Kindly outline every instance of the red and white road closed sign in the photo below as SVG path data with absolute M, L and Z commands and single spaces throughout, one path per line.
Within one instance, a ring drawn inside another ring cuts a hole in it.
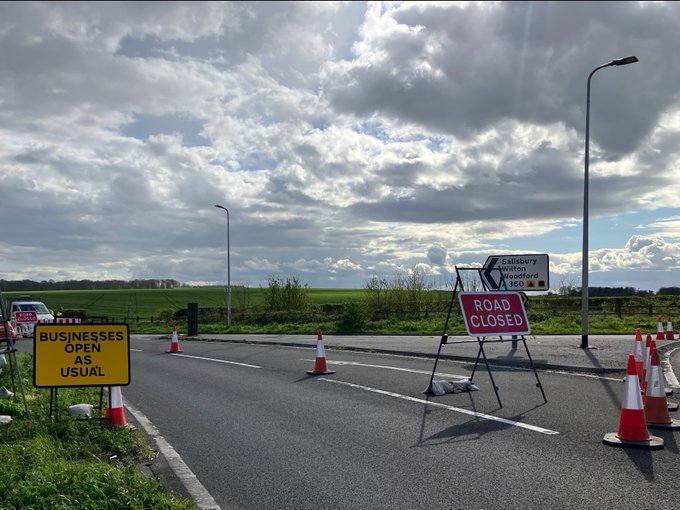
M 461 310 L 468 334 L 475 337 L 490 336 L 525 335 L 530 333 L 530 328 L 522 299 L 518 292 L 459 292 L 458 297 Z
M 35 323 L 38 321 L 37 317 L 37 313 L 34 311 L 17 311 L 13 314 L 15 314 L 15 321 L 18 323 Z

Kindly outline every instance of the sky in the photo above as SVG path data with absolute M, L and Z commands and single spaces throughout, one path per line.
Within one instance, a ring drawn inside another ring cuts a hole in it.
M 680 52 L 678 48 L 679 2 L 0 2 L 0 280 L 174 279 L 187 284 L 218 284 L 266 286 L 269 277 L 294 278 L 311 287 L 363 288 L 372 277 L 389 279 L 417 270 L 438 287 L 450 286 L 456 267 L 481 267 L 490 255 L 549 254 L 550 289 L 581 284 L 587 78 L 597 66 L 634 54 L 639 63 L 601 68 L 591 79 L 589 185 L 589 285 L 655 290 L 680 284 Z

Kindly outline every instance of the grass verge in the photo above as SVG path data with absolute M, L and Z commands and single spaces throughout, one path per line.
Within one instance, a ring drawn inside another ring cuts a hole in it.
M 0 415 L 12 416 L 12 423 L 0 426 L 0 509 L 99 510 L 127 510 L 131 509 L 186 510 L 195 508 L 193 502 L 173 495 L 162 482 L 143 474 L 138 468 L 140 464 L 153 458 L 156 454 L 145 442 L 141 432 L 129 427 L 107 428 L 101 420 L 70 417 L 64 410 L 50 418 L 49 413 L 50 393 L 48 389 L 32 387 L 32 358 L 30 354 L 17 353 L 31 418 L 27 419 L 16 376 L 13 380 L 16 384 L 14 396 L 0 401 Z M 100 394 L 99 388 L 59 388 L 59 409 L 75 403 L 88 403 L 98 405 Z M 0 373 L 0 385 L 13 389 L 9 362 Z

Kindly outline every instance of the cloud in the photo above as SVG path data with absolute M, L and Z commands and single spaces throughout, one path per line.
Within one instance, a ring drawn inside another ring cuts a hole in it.
M 672 50 L 674 25 L 679 19 L 678 11 L 672 4 L 606 3 L 585 2 L 575 5 L 565 2 L 451 3 L 404 2 L 382 6 L 375 4 L 370 8 L 361 30 L 361 39 L 354 44 L 354 59 L 329 62 L 323 76 L 324 92 L 337 110 L 363 117 L 380 115 L 412 122 L 433 130 L 468 140 L 506 118 L 541 125 L 563 123 L 571 129 L 583 130 L 583 92 L 588 72 L 598 65 L 637 51 L 639 59 L 652 68 L 678 62 L 678 55 Z M 618 155 L 630 153 L 648 135 L 664 109 L 675 101 L 678 89 L 676 84 L 663 84 L 655 76 L 651 85 L 642 66 L 615 68 L 597 77 L 598 90 L 616 90 L 615 94 L 598 94 L 597 120 L 591 135 L 605 149 Z M 624 42 L 617 36 L 621 26 L 629 27 L 632 36 Z M 620 118 L 636 118 L 635 126 L 621 124 Z
M 361 287 L 369 275 L 421 268 L 436 276 L 450 276 L 454 264 L 481 264 L 492 252 L 550 252 L 556 273 L 579 274 L 581 240 L 571 233 L 582 217 L 586 76 L 597 64 L 634 52 L 641 63 L 599 71 L 594 79 L 591 117 L 590 214 L 594 218 L 670 208 L 680 194 L 680 116 L 676 34 L 680 10 L 676 3 L 547 2 L 463 3 L 416 2 L 373 4 L 353 2 L 40 3 L 2 3 L 0 8 L 0 167 L 4 244 L 0 244 L 4 264 L 0 278 L 133 278 L 175 278 L 183 281 L 222 282 L 225 274 L 225 216 L 214 204 L 229 207 L 232 279 L 256 285 L 273 273 L 300 273 L 317 285 Z M 673 270 L 676 258 L 674 212 L 666 210 L 645 217 L 644 231 L 627 225 L 632 244 L 590 251 L 596 276 L 623 278 L 617 271 Z M 561 252 L 553 254 L 545 239 L 559 239 Z
M 440 245 L 436 245 L 430 247 L 427 252 L 427 257 L 429 261 L 433 264 L 441 266 L 445 264 L 447 256 L 447 251 L 446 247 Z

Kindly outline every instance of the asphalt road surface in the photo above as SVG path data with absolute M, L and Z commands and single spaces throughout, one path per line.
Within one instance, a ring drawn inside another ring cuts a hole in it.
M 680 497 L 677 432 L 651 431 L 666 441 L 663 451 L 613 448 L 601 444 L 604 434 L 617 431 L 624 387 L 621 373 L 602 376 L 545 371 L 538 372 L 548 399 L 545 404 L 531 371 L 497 367 L 491 368 L 504 406 L 500 408 L 484 368 L 473 377 L 479 391 L 433 397 L 425 394 L 434 360 L 326 349 L 328 367 L 337 373 L 325 376 L 307 376 L 314 366 L 315 349 L 218 342 L 182 342 L 182 354 L 168 354 L 169 340 L 134 335 L 131 341 L 131 384 L 123 389 L 123 400 L 142 412 L 174 449 L 219 507 L 253 509 L 456 509 L 633 508 L 678 509 Z M 450 380 L 470 376 L 470 364 L 440 360 L 437 378 Z M 670 359 L 677 370 L 680 354 L 677 350 Z

